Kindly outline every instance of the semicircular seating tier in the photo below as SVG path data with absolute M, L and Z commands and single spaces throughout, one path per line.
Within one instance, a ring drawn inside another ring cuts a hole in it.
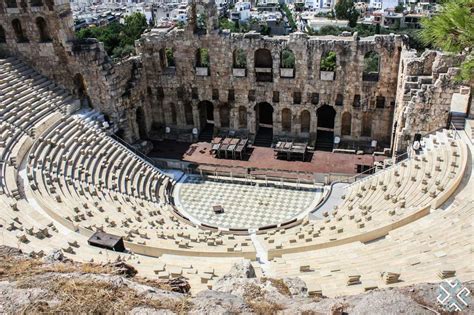
M 448 130 L 425 137 L 423 152 L 347 186 L 343 201 L 334 209 L 321 208 L 323 219 L 305 220 L 300 226 L 263 232 L 255 237 L 226 234 L 220 231 L 206 230 L 178 216 L 168 202 L 175 180 L 106 134 L 92 112 L 73 114 L 80 107 L 69 93 L 15 58 L 0 59 L 0 226 L 3 244 L 20 248 L 35 256 L 60 247 L 73 260 L 103 262 L 119 259 L 132 263 L 144 276 L 164 278 L 183 276 L 189 279 L 195 292 L 206 287 L 211 288 L 216 279 L 228 271 L 233 263 L 249 258 L 261 275 L 254 242 L 258 243 L 259 253 L 271 260 L 263 267 L 267 276 L 300 276 L 306 281 L 311 292 L 332 295 L 357 292 L 379 287 L 438 280 L 455 275 L 462 279 L 473 279 L 472 254 L 469 243 L 472 238 L 472 215 L 474 211 L 472 192 L 472 147 Z M 86 241 L 97 230 L 123 236 L 130 253 L 116 253 L 89 246 Z

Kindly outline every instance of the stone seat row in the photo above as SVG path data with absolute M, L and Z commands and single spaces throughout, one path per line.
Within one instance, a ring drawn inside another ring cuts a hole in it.
M 282 229 L 259 235 L 259 239 L 269 251 L 270 256 L 283 253 L 287 250 L 308 250 L 311 246 L 318 247 L 333 246 L 328 243 L 350 242 L 351 238 L 357 241 L 357 236 L 364 237 L 373 237 L 373 232 L 385 233 L 383 227 L 395 226 L 401 224 L 406 224 L 407 220 L 414 220 L 419 216 L 425 215 L 433 203 L 438 203 L 446 199 L 459 183 L 459 179 L 462 175 L 466 162 L 467 149 L 463 141 L 450 139 L 447 143 L 427 152 L 423 156 L 414 158 L 398 164 L 391 169 L 372 176 L 370 180 L 363 181 L 349 188 L 343 203 L 330 213 L 325 213 L 325 219 L 307 222 L 301 226 L 286 230 Z
M 283 276 L 299 276 L 310 285 L 310 291 L 315 294 L 322 294 L 330 296 L 358 293 L 380 287 L 406 285 L 423 282 L 436 282 L 446 278 L 456 277 L 462 280 L 472 279 L 473 273 L 471 245 L 473 226 L 471 218 L 474 208 L 472 197 L 470 201 L 454 202 L 447 210 L 441 209 L 435 209 L 430 215 L 403 227 L 392 231 L 383 238 L 376 241 L 367 243 L 357 242 L 334 247 L 301 253 L 283 254 L 281 258 L 276 258 L 271 264 L 271 269 L 273 273 Z

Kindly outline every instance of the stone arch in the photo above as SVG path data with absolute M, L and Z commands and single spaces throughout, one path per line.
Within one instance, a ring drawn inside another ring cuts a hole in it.
M 372 114 L 369 112 L 364 112 L 362 115 L 362 121 L 361 136 L 366 137 L 371 137 L 372 129 Z
M 199 102 L 198 107 L 199 113 L 200 127 L 202 128 L 206 126 L 208 124 L 214 125 L 214 106 L 212 102 L 206 100 L 204 101 Z
M 324 105 L 317 109 L 318 124 L 318 128 L 334 129 L 334 124 L 336 113 L 335 109 L 331 106 L 327 105 Z
M 363 81 L 378 81 L 379 79 L 380 67 L 380 58 L 379 54 L 373 51 L 370 51 L 364 55 L 363 70 Z
M 186 125 L 194 125 L 193 113 L 193 109 L 191 103 L 189 102 L 185 102 L 184 105 L 184 109 L 185 115 Z
M 273 108 L 269 103 L 265 102 L 261 102 L 256 105 L 255 110 L 256 110 L 257 124 L 262 125 L 262 123 L 266 127 L 272 127 L 273 123 L 273 113 L 274 109 Z
M 273 74 L 272 70 L 273 66 L 273 61 L 271 53 L 268 49 L 257 49 L 254 54 L 254 65 L 255 69 L 256 81 L 261 82 L 273 82 Z
M 309 111 L 307 110 L 303 110 L 300 115 L 301 127 L 301 133 L 309 133 L 310 131 L 311 119 L 311 115 Z
M 290 109 L 286 108 L 284 108 L 281 112 L 281 117 L 282 131 L 285 132 L 291 132 L 291 124 L 292 114 Z
M 18 6 L 17 2 L 15 1 L 17 0 L 5 0 L 6 7 L 9 8 L 17 8 Z
M 257 49 L 254 54 L 255 69 L 256 68 L 272 68 L 273 64 L 273 61 L 271 53 L 268 49 Z
M 17 41 L 17 42 L 21 43 L 23 42 L 27 42 L 28 40 L 25 34 L 24 33 L 21 23 L 19 19 L 15 19 L 11 21 L 13 29 L 14 30 Z
M 176 105 L 174 103 L 170 103 L 169 105 L 170 109 L 171 119 L 171 124 L 173 125 L 177 125 L 177 112 Z
M 48 25 L 46 21 L 43 17 L 37 17 L 35 21 L 40 37 L 40 42 L 50 42 L 51 40 L 49 29 Z
M 148 139 L 148 135 L 146 125 L 146 120 L 144 111 L 142 107 L 138 107 L 136 110 L 136 122 L 138 126 L 139 135 L 140 139 Z
M 244 106 L 240 106 L 238 112 L 239 124 L 238 122 L 239 128 L 247 128 L 247 108 Z
M 246 68 L 247 64 L 247 57 L 245 52 L 242 48 L 238 48 L 234 50 L 233 55 L 233 68 L 244 69 Z
M 223 128 L 229 128 L 230 126 L 230 110 L 229 105 L 228 103 L 224 103 L 219 106 L 219 110 L 220 126 Z
M 350 112 L 344 112 L 342 115 L 342 120 L 341 135 L 344 136 L 350 136 L 351 134 L 351 129 L 352 117 Z
M 317 109 L 317 131 L 316 148 L 317 150 L 332 151 L 333 147 L 334 135 L 334 129 L 336 112 L 334 108 L 328 105 L 324 105 Z
M 0 25 L 0 43 L 6 43 L 6 34 L 4 29 L 2 25 Z

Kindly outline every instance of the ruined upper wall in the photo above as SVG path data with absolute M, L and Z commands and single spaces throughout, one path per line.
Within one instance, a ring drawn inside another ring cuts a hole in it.
M 316 109 L 325 104 L 333 106 L 337 112 L 335 134 L 341 135 L 341 117 L 344 112 L 349 112 L 352 116 L 353 139 L 361 138 L 361 120 L 365 112 L 369 112 L 373 119 L 371 135 L 366 140 L 370 138 L 390 142 L 391 122 L 394 108 L 399 61 L 403 38 L 397 35 L 376 36 L 367 38 L 326 36 L 322 37 L 315 37 L 300 33 L 293 33 L 288 36 L 269 37 L 254 33 L 240 34 L 232 34 L 225 32 L 210 32 L 203 36 L 189 29 L 182 30 L 178 29 L 166 30 L 153 30 L 142 37 L 138 44 L 147 83 L 150 88 L 163 90 L 163 95 L 160 100 L 156 99 L 152 103 L 162 103 L 164 112 L 170 112 L 170 104 L 177 107 L 178 116 L 177 123 L 165 115 L 163 125 L 185 129 L 190 127 L 183 118 L 185 114 L 184 104 L 191 101 L 196 108 L 198 101 L 212 101 L 216 107 L 229 102 L 229 92 L 236 96 L 230 103 L 231 118 L 230 129 L 238 129 L 236 118 L 238 106 L 246 106 L 249 120 L 256 120 L 252 107 L 261 102 L 268 102 L 276 109 L 274 134 L 284 135 L 278 124 L 281 117 L 278 111 L 286 108 L 291 109 L 296 127 L 302 110 L 310 111 L 313 123 L 317 122 Z M 271 70 L 272 82 L 261 82 L 257 78 L 256 52 L 262 49 L 268 50 L 271 55 Z M 368 52 L 378 53 L 380 66 L 377 80 L 363 80 L 364 58 Z M 334 80 L 325 80 L 320 69 L 322 55 L 330 51 L 336 52 L 336 64 Z M 294 77 L 285 77 L 281 68 L 281 53 L 286 48 L 291 50 L 295 56 Z M 209 52 L 210 63 L 208 76 L 199 75 L 196 65 L 196 53 L 199 48 L 206 48 Z M 233 54 L 238 49 L 243 49 L 247 63 L 245 76 L 235 76 L 233 66 Z M 163 58 L 165 49 L 173 49 L 176 66 L 171 72 Z M 377 109 L 376 103 L 377 97 L 384 98 L 384 105 Z M 256 133 L 255 124 L 249 123 L 247 129 L 252 134 Z M 301 136 L 295 127 L 287 136 Z M 301 102 L 295 103 L 294 98 L 295 93 L 301 94 Z M 313 94 L 318 94 L 318 104 L 314 104 L 311 99 Z M 358 96 L 361 104 L 356 108 L 353 103 Z M 275 91 L 279 94 L 278 102 L 273 101 Z M 316 133 L 316 124 L 311 129 L 311 133 Z M 216 126 L 221 127 L 217 118 Z M 336 104 L 341 97 L 343 101 Z
M 3 29 L 5 34 L 5 41 L 0 42 L 0 55 L 10 55 L 18 57 L 43 74 L 68 89 L 79 98 L 83 98 L 94 108 L 105 113 L 118 127 L 127 131 L 131 129 L 126 117 L 129 108 L 135 106 L 136 98 L 140 99 L 140 84 L 134 81 L 141 76 L 136 74 L 140 66 L 140 60 L 136 58 L 131 58 L 118 64 L 113 63 L 105 51 L 103 45 L 96 40 L 79 40 L 75 38 L 72 12 L 68 1 L 60 0 L 10 0 L 6 1 L 2 0 L 0 4 L 0 25 Z M 129 140 L 137 139 L 137 135 L 132 132 L 126 134 Z
M 465 94 L 469 87 L 463 87 L 455 78 L 459 71 L 459 66 L 464 59 L 462 55 L 445 54 L 437 51 L 426 51 L 419 57 L 415 51 L 405 50 L 402 53 L 400 71 L 398 77 L 397 100 L 397 109 L 395 115 L 396 136 L 394 146 L 395 151 L 404 151 L 413 142 L 415 134 L 425 135 L 440 129 L 448 127 L 451 105 L 454 93 L 459 93 L 462 89 Z

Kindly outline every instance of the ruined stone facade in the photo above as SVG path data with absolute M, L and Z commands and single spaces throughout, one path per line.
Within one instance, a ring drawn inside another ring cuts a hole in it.
M 471 88 L 456 83 L 456 75 L 460 72 L 458 67 L 464 56 L 449 55 L 434 51 L 427 51 L 418 57 L 414 51 L 404 51 L 400 63 L 400 72 L 398 76 L 397 105 L 394 128 L 395 134 L 393 145 L 394 151 L 404 151 L 413 141 L 416 134 L 422 136 L 443 128 L 449 128 L 450 114 L 453 109 L 453 94 L 464 95 L 468 103 Z M 463 113 L 468 114 L 467 107 Z
M 270 129 L 274 138 L 307 139 L 316 144 L 324 132 L 342 139 L 340 145 L 355 148 L 371 146 L 371 140 L 376 140 L 378 149 L 391 147 L 400 152 L 408 146 L 415 133 L 425 134 L 447 123 L 450 99 L 459 86 L 451 82 L 458 60 L 433 52 L 417 57 L 406 49 L 403 38 L 399 34 L 361 38 L 356 35 L 349 37 L 311 37 L 301 33 L 294 33 L 289 36 L 267 37 L 255 33 L 233 34 L 218 30 L 212 3 L 201 3 L 190 8 L 190 22 L 185 29 L 153 29 L 136 42 L 138 55 L 119 61 L 113 61 L 106 54 L 101 43 L 94 40 L 79 41 L 74 38 L 72 15 L 67 1 L 52 1 L 1 0 L 0 5 L 0 55 L 14 55 L 22 59 L 39 71 L 70 90 L 84 102 L 105 114 L 113 124 L 115 131 L 121 130 L 120 135 L 130 142 L 145 138 L 170 138 L 186 141 L 195 141 L 203 130 L 211 128 L 214 133 L 231 132 L 254 139 L 262 128 Z M 331 52 L 335 53 L 335 69 L 328 69 L 323 60 Z M 366 68 L 368 56 L 376 56 L 377 65 L 369 73 Z M 205 12 L 204 30 L 199 29 L 196 13 Z M 287 63 L 288 50 L 294 61 Z M 433 77 L 430 82 L 425 76 Z

